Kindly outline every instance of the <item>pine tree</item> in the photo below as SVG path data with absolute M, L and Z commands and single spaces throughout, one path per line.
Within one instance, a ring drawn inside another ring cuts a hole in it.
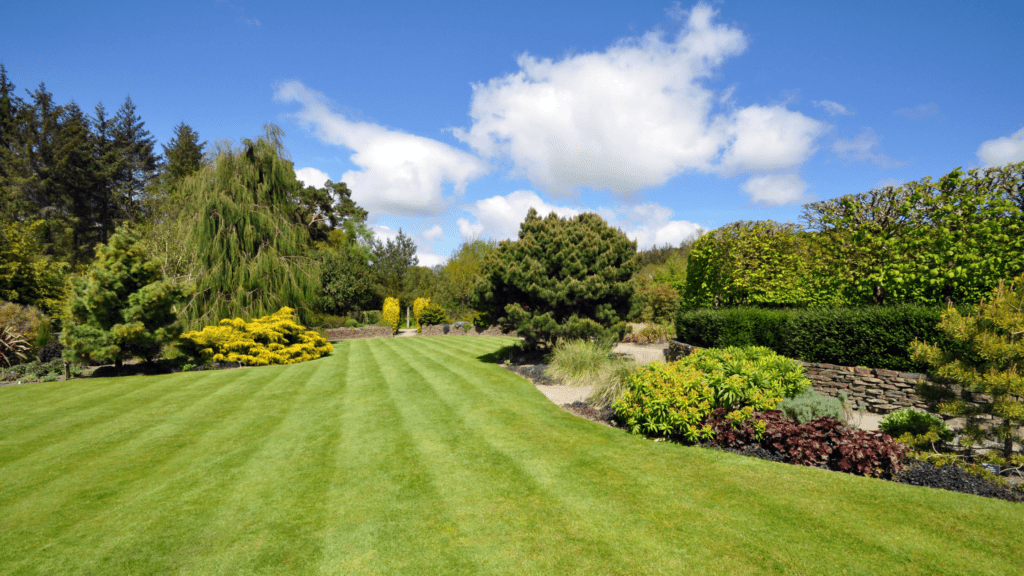
M 205 167 L 182 182 L 182 193 L 193 207 L 187 244 L 196 251 L 197 295 L 186 311 L 190 325 L 201 326 L 231 317 L 255 318 L 271 314 L 286 306 L 296 309 L 302 322 L 306 323 L 310 309 L 318 302 L 320 273 L 315 260 L 309 257 L 310 243 L 308 234 L 297 214 L 293 199 L 300 186 L 280 140 L 282 133 L 276 126 L 267 125 L 264 135 L 255 140 L 244 140 L 241 151 L 223 150 L 213 165 Z
M 1024 320 L 1024 274 L 1005 287 L 1002 281 L 992 293 L 988 302 L 981 301 L 973 315 L 963 316 L 952 305 L 947 309 L 938 328 L 955 344 L 944 349 L 915 340 L 911 349 L 914 360 L 926 362 L 932 369 L 929 374 L 941 387 L 961 386 L 973 396 L 974 403 L 965 402 L 962 398 L 955 398 L 939 406 L 944 413 L 967 417 L 966 435 L 976 441 L 990 435 L 1003 441 L 1003 455 L 1010 458 L 1014 441 L 1020 441 L 1017 431 L 1024 423 Z M 982 419 L 995 417 L 988 431 L 982 427 Z
M 474 307 L 505 327 L 516 329 L 530 347 L 551 347 L 560 339 L 610 338 L 625 331 L 623 320 L 629 310 L 632 285 L 629 281 L 637 267 L 636 243 L 592 213 L 585 213 L 569 219 L 560 218 L 554 213 L 542 219 L 532 207 L 521 226 L 518 241 L 503 241 L 485 263 L 483 280 L 477 284 L 474 294 Z
M 163 280 L 158 262 L 147 257 L 136 233 L 124 227 L 111 236 L 109 243 L 97 245 L 95 259 L 84 276 L 73 286 L 74 293 L 69 305 L 70 316 L 61 337 L 65 359 L 91 364 L 114 363 L 118 369 L 126 358 L 139 357 L 149 360 L 159 354 L 163 345 L 174 341 L 182 331 L 177 323 L 176 306 L 185 294 L 183 289 Z

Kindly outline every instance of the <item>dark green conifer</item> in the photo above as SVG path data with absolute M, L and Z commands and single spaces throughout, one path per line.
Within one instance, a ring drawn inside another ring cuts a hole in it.
M 637 267 L 636 243 L 592 213 L 585 213 L 572 218 L 560 218 L 554 213 L 542 219 L 532 207 L 521 227 L 518 241 L 501 241 L 497 250 L 489 255 L 484 267 L 483 280 L 477 284 L 474 296 L 474 307 L 507 328 L 516 329 L 530 347 L 551 347 L 560 339 L 614 338 L 625 330 L 623 319 L 628 314 L 633 287 L 629 281 Z

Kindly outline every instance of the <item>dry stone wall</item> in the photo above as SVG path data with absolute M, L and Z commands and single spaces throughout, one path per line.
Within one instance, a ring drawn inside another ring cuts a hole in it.
M 461 335 L 476 336 L 506 336 L 516 338 L 518 337 L 517 331 L 503 332 L 499 326 L 491 326 L 485 329 L 473 326 L 471 325 L 467 331 L 464 326 L 458 326 L 454 324 L 447 324 L 443 325 L 429 325 L 421 327 L 421 332 L 417 335 L 424 336 L 457 336 Z
M 393 333 L 392 328 L 385 326 L 369 326 L 371 327 L 353 328 L 338 328 L 325 330 L 328 341 L 336 341 L 353 339 L 370 338 L 392 337 Z

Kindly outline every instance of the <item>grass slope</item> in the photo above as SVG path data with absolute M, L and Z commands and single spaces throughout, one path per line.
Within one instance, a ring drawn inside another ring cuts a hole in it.
M 577 418 L 550 404 L 530 383 L 481 359 L 511 341 L 499 338 L 420 338 L 343 341 L 329 358 L 292 366 L 29 385 L 0 389 L 0 574 L 669 574 L 692 573 L 721 574 L 1002 574 L 1023 572 L 1024 544 L 1019 537 L 1024 508 L 1005 502 L 772 463 L 642 439 Z

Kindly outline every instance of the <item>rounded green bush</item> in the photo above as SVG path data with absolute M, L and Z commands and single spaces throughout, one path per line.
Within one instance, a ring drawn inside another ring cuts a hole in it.
M 843 404 L 841 400 L 820 394 L 810 387 L 792 398 L 784 400 L 778 404 L 777 408 L 786 418 L 799 424 L 803 424 L 821 417 L 829 416 L 841 421 L 845 421 Z
M 892 437 L 897 438 L 909 433 L 913 436 L 921 436 L 934 430 L 940 439 L 947 442 L 953 439 L 953 433 L 945 423 L 936 416 L 925 412 L 909 408 L 905 408 L 893 412 L 885 416 L 879 423 L 879 429 Z

